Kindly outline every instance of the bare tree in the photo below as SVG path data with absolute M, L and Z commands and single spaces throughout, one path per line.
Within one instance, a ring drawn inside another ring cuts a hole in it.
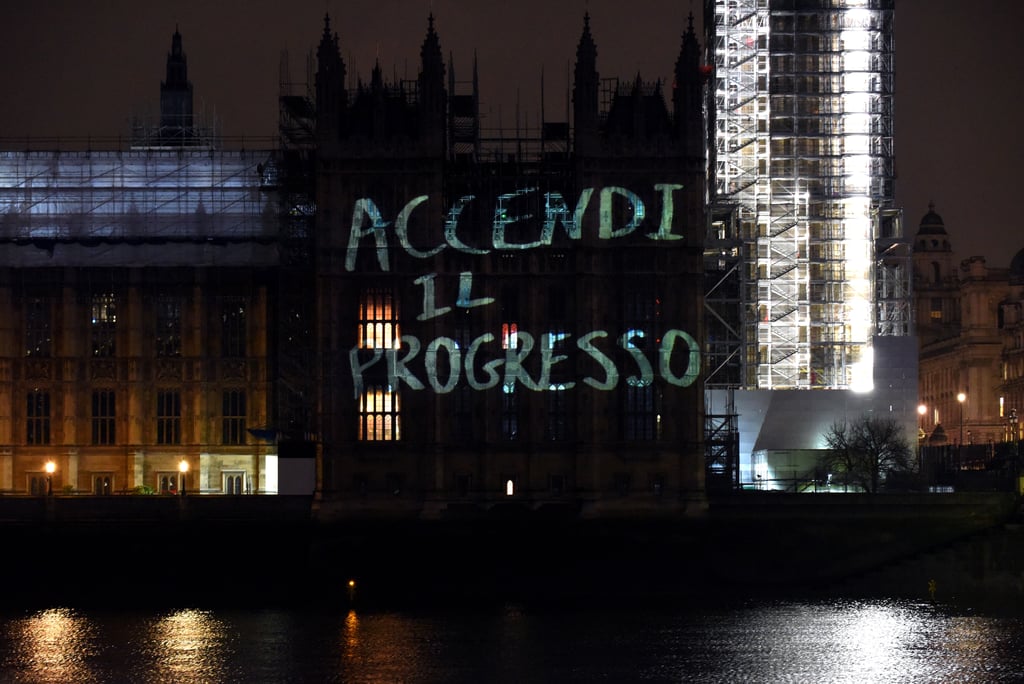
M 891 473 L 913 471 L 913 451 L 904 436 L 899 424 L 893 419 L 867 415 L 850 423 L 836 422 L 827 431 L 825 437 L 829 449 L 821 464 L 830 471 L 839 474 L 849 482 L 859 485 L 869 492 L 874 493 L 878 491 L 880 483 Z

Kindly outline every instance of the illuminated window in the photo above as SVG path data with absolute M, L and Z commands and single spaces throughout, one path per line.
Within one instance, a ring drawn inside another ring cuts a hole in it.
M 943 316 L 942 313 L 942 298 L 932 298 L 931 301 L 930 318 L 933 320 L 941 321 Z
M 33 357 L 50 357 L 52 353 L 51 309 L 49 300 L 36 297 L 26 299 L 24 316 L 25 320 L 25 355 Z
M 394 349 L 400 346 L 400 334 L 396 310 L 391 292 L 381 289 L 371 289 L 364 292 L 360 301 L 359 322 L 359 347 L 366 349 Z
M 364 376 L 367 381 L 366 386 L 359 398 L 357 438 L 362 441 L 394 441 L 399 439 L 401 434 L 400 415 L 400 397 L 398 392 L 388 384 L 383 364 L 377 364 Z M 360 298 L 358 332 L 360 349 L 398 349 L 401 344 L 397 307 L 391 291 L 378 288 L 364 290 Z
M 506 350 L 511 349 L 516 349 L 518 344 L 518 327 L 517 323 L 502 323 L 502 349 Z
M 90 314 L 90 333 L 91 353 L 93 357 L 98 358 L 114 357 L 116 349 L 116 303 L 114 294 L 94 294 L 91 301 Z
M 182 328 L 182 315 L 183 303 L 180 297 L 159 297 L 155 303 L 156 311 L 155 338 L 157 357 L 176 357 L 181 356 L 182 348 L 181 332 Z
M 26 443 L 30 445 L 45 445 L 50 443 L 50 396 L 48 392 L 33 391 L 28 393 L 27 397 L 26 424 Z
M 97 390 L 92 392 L 91 413 L 92 430 L 91 439 L 93 445 L 111 445 L 115 443 L 116 436 L 115 429 L 116 408 L 115 403 L 115 393 L 111 390 Z
M 359 416 L 358 439 L 364 441 L 397 441 L 400 437 L 400 414 L 399 410 L 400 398 L 398 394 L 383 386 L 371 386 L 364 391 L 359 400 Z
M 506 480 L 505 487 L 505 492 L 506 496 L 513 496 L 515 492 L 515 485 L 513 479 L 510 478 Z
M 176 390 L 157 391 L 156 424 L 156 438 L 157 444 L 168 445 L 181 443 L 181 400 L 180 391 Z
M 518 328 L 519 312 L 518 291 L 511 287 L 503 287 L 501 295 L 501 311 L 502 321 L 501 328 L 502 348 L 506 350 L 511 349 L 516 349 L 518 344 Z
M 222 397 L 222 444 L 229 445 L 238 445 L 245 444 L 246 420 L 247 416 L 246 399 L 246 392 L 240 389 L 224 390 Z
M 247 320 L 245 299 L 240 297 L 231 297 L 222 301 L 221 316 L 221 357 L 226 358 L 242 358 L 246 356 L 247 337 L 246 332 Z

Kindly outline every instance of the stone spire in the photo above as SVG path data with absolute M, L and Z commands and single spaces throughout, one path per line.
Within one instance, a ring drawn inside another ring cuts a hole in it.
M 676 136 L 688 154 L 698 156 L 703 155 L 703 104 L 702 100 L 703 86 L 703 77 L 700 66 L 700 49 L 694 29 L 692 12 L 688 18 L 688 26 L 682 37 L 680 52 L 675 65 L 673 91 L 672 95 L 675 130 Z
M 600 81 L 596 65 L 597 49 L 591 33 L 589 11 L 584 15 L 584 25 L 577 49 L 573 91 L 575 142 L 577 152 L 590 150 L 596 141 L 597 131 Z
M 317 71 L 315 79 L 316 97 L 317 127 L 318 135 L 333 137 L 337 137 L 340 129 L 342 113 L 346 104 L 346 68 L 340 54 L 338 34 L 331 32 L 329 15 L 325 14 L 323 33 L 317 49 Z
M 180 140 L 181 144 L 192 135 L 193 123 L 193 95 L 192 84 L 188 81 L 187 68 L 187 59 L 182 47 L 182 37 L 177 26 L 172 38 L 171 50 L 167 57 L 166 72 L 166 80 L 161 83 L 160 100 L 160 137 L 169 141 Z
M 421 70 L 419 76 L 419 84 L 420 134 L 428 147 L 435 148 L 441 154 L 445 135 L 446 109 L 445 70 L 439 37 L 435 29 L 433 13 L 428 16 L 428 26 L 427 33 L 421 47 Z

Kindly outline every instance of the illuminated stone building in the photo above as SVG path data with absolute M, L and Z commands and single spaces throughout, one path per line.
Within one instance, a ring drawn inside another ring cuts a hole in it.
M 276 493 L 279 489 L 276 447 L 267 429 L 275 418 L 278 333 L 280 226 L 276 194 L 264 192 L 263 166 L 272 152 L 222 150 L 191 119 L 191 97 L 180 33 L 175 32 L 161 95 L 161 124 L 137 127 L 138 139 L 130 149 L 1 151 L 0 161 L 0 405 L 0 492 L 38 494 L 45 490 L 108 494 L 141 489 L 176 493 L 183 483 L 180 467 L 186 463 L 185 485 L 189 492 L 219 494 Z M 46 462 L 53 462 L 53 475 L 45 473 Z
M 708 376 L 710 414 L 736 417 L 739 437 L 739 480 L 789 488 L 815 477 L 815 451 L 824 447 L 824 434 L 832 423 L 884 412 L 903 425 L 910 438 L 915 433 L 916 345 L 913 334 L 910 249 L 902 234 L 900 215 L 894 204 L 893 91 L 894 61 L 893 0 L 706 0 L 707 63 L 715 69 L 709 94 L 710 128 L 709 193 L 712 205 L 706 269 L 709 277 Z
M 418 78 L 387 82 L 378 63 L 368 81 L 352 87 L 337 36 L 326 25 L 316 54 L 318 344 L 323 370 L 320 410 L 322 453 L 318 507 L 321 516 L 381 515 L 435 517 L 506 510 L 558 510 L 583 515 L 680 513 L 699 510 L 703 495 L 703 398 L 701 380 L 704 137 L 700 53 L 692 27 L 685 31 L 672 89 L 659 83 L 601 79 L 588 15 L 576 50 L 572 122 L 544 122 L 540 130 L 501 136 L 481 129 L 475 64 L 470 82 L 457 81 L 453 64 L 445 64 L 432 16 L 422 46 Z
M 1020 260 L 1008 270 L 988 267 L 984 257 L 973 256 L 956 263 L 943 219 L 930 205 L 914 239 L 915 298 L 920 344 L 920 431 L 929 440 L 939 424 L 950 444 L 988 444 L 1005 440 L 1011 427 L 1008 420 L 1012 411 L 1024 412 L 1020 358 L 1021 299 Z

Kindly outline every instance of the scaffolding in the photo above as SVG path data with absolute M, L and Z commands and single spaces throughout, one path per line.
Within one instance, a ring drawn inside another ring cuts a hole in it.
M 277 237 L 278 227 L 271 199 L 259 192 L 261 170 L 272 152 L 180 149 L 174 150 L 86 151 L 0 151 L 0 240 L 9 242 L 48 241 L 75 242 L 101 239 L 109 242 L 269 240 Z
M 733 218 L 722 223 L 742 246 L 740 270 L 742 387 L 764 389 L 830 388 L 867 389 L 872 383 L 871 341 L 877 330 L 876 289 L 878 285 L 876 239 L 880 213 L 892 208 L 894 173 L 892 139 L 893 57 L 892 0 L 823 0 L 813 3 L 773 2 L 766 0 L 708 0 L 714 9 L 715 111 L 713 190 L 715 205 L 728 208 Z M 886 314 L 904 315 L 889 308 Z
M 292 82 L 287 51 L 281 55 L 279 78 L 279 147 L 271 162 L 262 169 L 261 187 L 276 203 L 278 214 L 275 218 L 281 232 L 275 352 L 276 376 L 274 404 L 279 453 L 284 456 L 310 454 L 319 431 L 315 416 L 317 358 L 315 352 L 314 300 L 311 293 L 315 291 L 314 270 L 313 229 L 316 215 L 315 184 L 316 118 L 312 55 L 307 55 L 303 81 Z

